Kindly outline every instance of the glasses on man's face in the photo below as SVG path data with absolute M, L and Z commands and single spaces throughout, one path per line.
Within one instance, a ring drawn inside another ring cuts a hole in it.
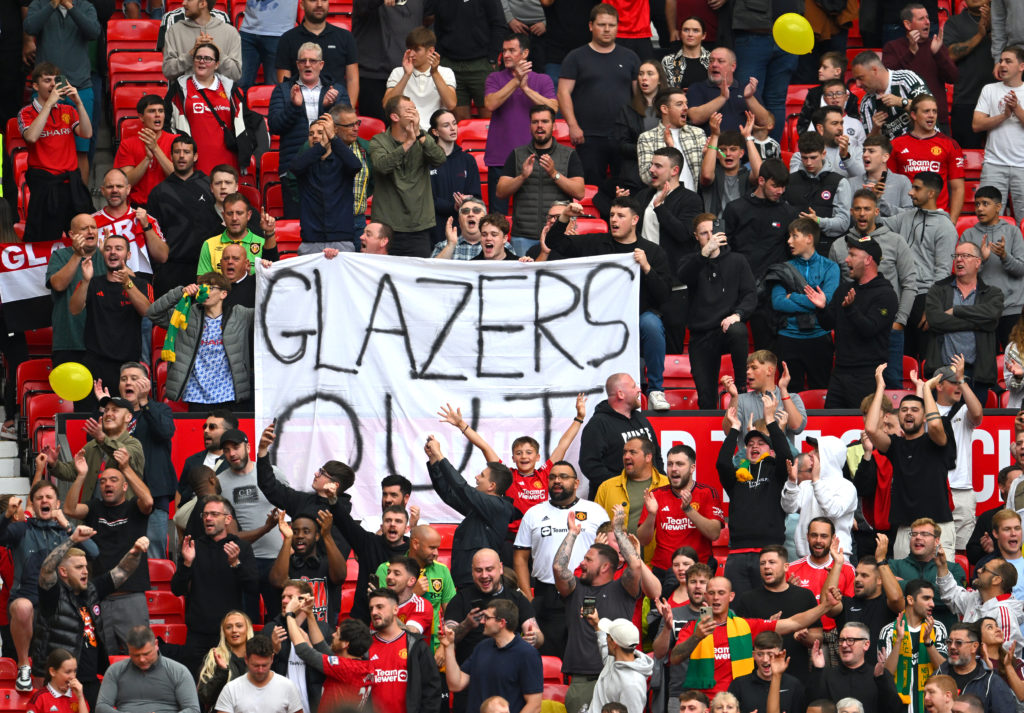
M 485 613 L 486 614 L 481 614 L 480 617 L 481 621 L 485 621 L 496 620 L 499 618 L 494 615 L 490 615 Z
M 951 257 L 955 260 L 960 259 L 964 260 L 973 259 L 981 259 L 980 256 L 975 255 L 972 253 L 954 253 Z
M 341 128 L 347 129 L 352 128 L 359 128 L 361 125 L 361 120 L 357 120 L 349 123 L 341 123 L 335 122 L 335 126 Z
M 910 535 L 913 538 L 917 537 L 918 538 L 934 538 L 935 536 L 934 532 L 922 531 L 918 531 L 914 532 L 911 532 Z
M 852 645 L 858 642 L 868 641 L 868 638 L 864 637 L 839 637 L 837 642 L 841 645 Z
M 841 98 L 847 95 L 847 91 L 835 91 L 831 92 L 824 93 L 826 98 Z
M 475 214 L 484 214 L 484 209 L 478 206 L 472 206 L 470 207 L 464 207 L 460 209 L 460 214 L 464 215 Z
M 203 512 L 202 515 L 203 518 L 216 518 L 225 517 L 226 513 L 219 512 L 215 512 L 209 511 L 211 512 Z
M 209 56 L 195 56 L 194 61 L 198 63 L 211 63 L 216 61 L 215 57 Z
M 969 640 L 949 639 L 947 642 L 947 646 L 951 648 L 958 648 L 965 645 L 969 645 L 977 642 Z
M 323 60 L 319 60 L 311 58 L 301 58 L 297 60 L 297 65 L 314 65 L 319 63 Z

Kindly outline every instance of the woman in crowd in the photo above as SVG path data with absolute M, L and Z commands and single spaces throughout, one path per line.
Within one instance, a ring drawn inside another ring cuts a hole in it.
M 997 621 L 991 617 L 984 617 L 977 622 L 981 631 L 981 648 L 979 654 L 987 663 L 989 667 L 998 673 L 1007 683 L 1018 700 L 1024 701 L 1024 662 L 1015 656 L 1013 651 L 1003 648 L 1004 640 L 1004 634 Z
M 616 137 L 622 157 L 618 186 L 632 190 L 640 189 L 644 186 L 640 179 L 639 171 L 647 168 L 637 166 L 637 140 L 641 133 L 657 126 L 660 120 L 654 101 L 659 91 L 667 88 L 665 73 L 660 63 L 655 60 L 647 60 L 640 65 L 636 84 L 629 104 L 623 105 L 616 123 Z
M 723 691 L 714 696 L 709 709 L 711 713 L 740 713 L 740 706 L 739 701 L 735 695 L 727 691 Z
M 89 713 L 90 707 L 86 699 L 82 683 L 77 678 L 78 663 L 74 656 L 65 649 L 56 647 L 48 656 L 46 662 L 46 674 L 43 680 L 43 686 L 34 692 L 28 703 L 27 713 Z
M 1011 331 L 1007 346 L 1004 353 L 1004 364 L 1003 369 L 1006 386 L 1009 393 L 1007 408 L 1018 409 L 1024 402 L 1024 316 L 1022 316 Z
M 449 218 L 458 223 L 458 213 L 463 199 L 471 196 L 482 197 L 479 171 L 475 158 L 456 143 L 458 135 L 458 123 L 454 113 L 446 109 L 439 109 L 430 116 L 430 134 L 444 151 L 447 158 L 444 164 L 431 171 L 430 179 L 434 200 L 436 220 L 434 243 L 446 240 L 445 227 Z
M 692 84 L 708 79 L 707 68 L 710 61 L 710 51 L 702 45 L 706 37 L 706 28 L 704 20 L 694 15 L 683 21 L 680 31 L 682 47 L 679 51 L 662 59 L 662 64 L 669 86 L 686 89 Z
M 190 135 L 195 140 L 198 150 L 196 169 L 209 175 L 212 168 L 220 164 L 227 164 L 239 170 L 237 135 L 244 132 L 243 112 L 245 104 L 244 93 L 233 81 L 217 72 L 220 61 L 220 52 L 216 45 L 209 43 L 199 43 L 193 51 L 193 70 L 173 81 L 165 98 L 171 131 Z
M 221 635 L 218 645 L 210 650 L 206 656 L 199 674 L 198 694 L 203 713 L 211 712 L 223 688 L 231 680 L 246 673 L 245 654 L 246 643 L 254 634 L 251 621 L 245 613 L 237 610 L 227 612 L 221 623 Z

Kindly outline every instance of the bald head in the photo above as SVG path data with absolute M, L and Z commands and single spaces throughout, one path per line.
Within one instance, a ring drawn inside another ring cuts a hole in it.
M 220 271 L 230 282 L 234 283 L 240 280 L 246 275 L 250 273 L 251 266 L 246 249 L 242 244 L 231 243 L 224 248 L 221 256 Z
M 429 525 L 420 525 L 411 529 L 409 555 L 423 567 L 428 566 L 437 559 L 442 538 L 439 532 Z
M 90 228 L 97 231 L 97 225 L 93 215 L 86 213 L 81 213 L 74 216 L 70 223 L 70 228 L 72 232 L 81 232 Z
M 472 560 L 472 574 L 475 585 L 482 592 L 486 594 L 492 594 L 500 590 L 502 583 L 503 568 L 498 554 L 494 549 L 485 548 L 477 551 Z
M 91 214 L 83 213 L 73 217 L 70 223 L 68 233 L 72 239 L 73 245 L 76 240 L 81 242 L 81 248 L 85 255 L 91 255 L 96 252 L 98 245 L 98 229 L 97 224 L 94 218 Z
M 615 373 L 606 380 L 605 388 L 609 405 L 618 412 L 626 414 L 640 406 L 640 389 L 633 377 L 627 373 Z

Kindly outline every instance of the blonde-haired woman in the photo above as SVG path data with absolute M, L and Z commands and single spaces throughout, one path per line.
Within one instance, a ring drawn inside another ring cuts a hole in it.
M 244 659 L 246 643 L 254 634 L 251 621 L 245 613 L 237 610 L 231 610 L 222 618 L 220 639 L 218 645 L 210 650 L 205 658 L 199 674 L 198 695 L 203 712 L 212 711 L 223 688 L 231 680 L 246 673 L 246 667 Z

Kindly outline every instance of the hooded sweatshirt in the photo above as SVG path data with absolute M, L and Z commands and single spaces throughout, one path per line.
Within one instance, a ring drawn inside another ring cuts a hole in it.
M 880 274 L 888 281 L 898 296 L 899 304 L 895 321 L 905 325 L 913 306 L 916 295 L 917 277 L 918 273 L 914 256 L 906 240 L 900 235 L 884 225 L 879 225 L 867 234 L 881 245 L 883 255 L 879 270 Z M 833 241 L 828 257 L 839 265 L 842 278 L 850 280 L 850 272 L 845 260 L 848 255 L 848 246 L 845 239 Z M 858 239 L 864 237 L 853 225 L 847 235 Z
M 984 601 L 980 592 L 967 589 L 958 585 L 953 574 L 948 571 L 944 576 L 937 577 L 936 582 L 939 588 L 939 595 L 949 608 L 968 623 L 974 622 L 986 617 L 991 617 L 997 622 L 1004 634 L 1004 642 L 1012 641 L 1014 645 L 1014 656 L 1019 658 L 1024 650 L 1024 635 L 1021 628 L 1024 623 L 1024 603 L 1009 594 L 997 596 Z
M 654 663 L 652 658 L 638 649 L 634 651 L 634 661 L 619 661 L 609 654 L 607 643 L 607 634 L 598 630 L 597 640 L 604 663 L 603 668 L 596 683 L 589 710 L 594 713 L 600 712 L 605 704 L 611 702 L 618 702 L 625 706 L 628 713 L 643 713 L 647 703 L 647 678 L 652 674 Z
M 723 489 L 730 499 L 730 549 L 760 548 L 770 544 L 783 544 L 785 537 L 785 514 L 782 509 L 779 495 L 787 479 L 785 461 L 791 457 L 791 451 L 785 436 L 775 421 L 768 426 L 770 440 L 774 456 L 770 455 L 749 466 L 749 480 L 739 474 L 732 459 L 740 434 L 737 429 L 731 429 L 722 444 L 716 463 L 716 469 Z
M 644 437 L 655 443 L 654 467 L 661 473 L 665 470 L 657 435 L 650 423 L 637 408 L 632 410 L 628 418 L 617 412 L 605 400 L 600 402 L 582 430 L 579 454 L 579 467 L 589 482 L 589 492 L 592 496 L 596 494 L 601 483 L 619 474 L 622 470 L 622 458 L 623 446 L 629 438 Z
M 203 32 L 212 36 L 213 42 L 219 50 L 220 59 L 217 73 L 236 81 L 241 78 L 241 41 L 239 33 L 233 26 L 216 15 L 212 15 L 207 25 L 199 25 L 195 20 L 187 18 L 170 26 L 165 34 L 163 73 L 170 81 L 182 75 L 191 72 L 193 65 L 191 53 L 199 36 Z
M 888 218 L 882 218 L 882 223 L 903 237 L 910 246 L 917 268 L 917 295 L 924 295 L 934 283 L 952 274 L 952 255 L 959 237 L 955 227 L 946 211 L 940 210 L 926 210 L 915 208 Z
M 846 459 L 846 446 L 839 438 L 832 436 L 818 437 L 818 452 L 820 460 L 820 479 L 815 482 L 808 480 L 797 485 L 787 479 L 782 491 L 781 503 L 784 511 L 790 514 L 799 513 L 799 521 L 794 536 L 797 556 L 804 557 L 809 554 L 806 533 L 809 524 L 814 517 L 828 517 L 833 523 L 838 537 L 845 552 L 851 552 L 851 531 L 857 503 L 857 493 L 854 484 L 843 477 L 842 469 Z
M 718 255 L 710 258 L 705 257 L 698 251 L 684 256 L 680 261 L 676 277 L 688 288 L 689 304 L 689 326 L 692 331 L 699 332 L 720 329 L 720 323 L 727 316 L 735 312 L 743 322 L 750 317 L 757 304 L 757 291 L 748 260 L 731 251 L 728 246 L 722 246 Z
M 1024 239 L 1019 228 L 999 218 L 993 225 L 988 226 L 978 223 L 966 230 L 961 236 L 961 242 L 969 242 L 980 246 L 986 237 L 989 245 L 1004 241 L 1006 256 L 1001 258 L 993 252 L 982 264 L 980 275 L 987 285 L 999 288 L 1004 294 L 1003 316 L 1011 315 L 1015 316 L 1019 315 L 1024 304 L 1024 245 Z

